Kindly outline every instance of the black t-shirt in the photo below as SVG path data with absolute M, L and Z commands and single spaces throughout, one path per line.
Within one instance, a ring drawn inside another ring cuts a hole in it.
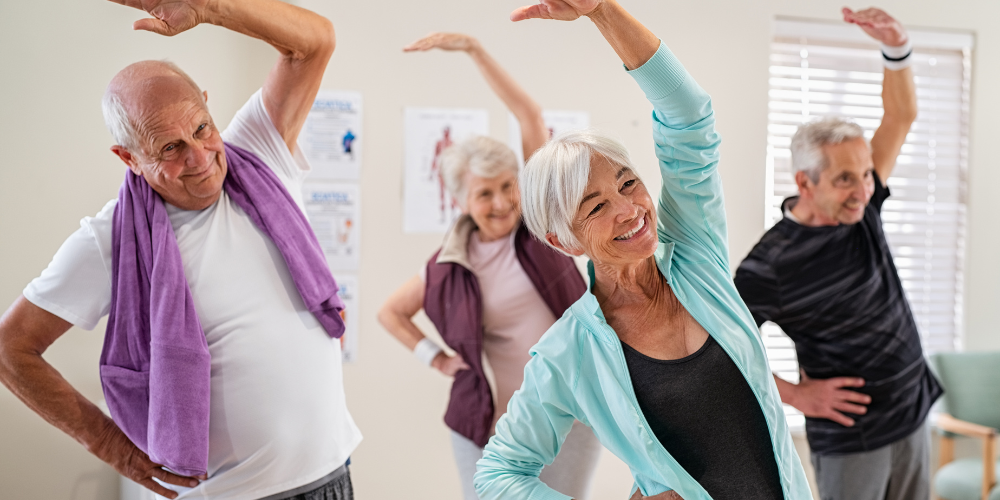
M 739 369 L 714 339 L 710 337 L 695 354 L 676 360 L 658 360 L 644 355 L 623 343 L 626 364 L 640 408 L 658 440 L 686 471 L 716 500 L 779 500 L 783 498 L 778 470 L 767 424 L 759 403 Z
M 809 418 L 806 422 L 807 437 L 813 452 L 821 454 L 861 452 L 875 449 L 907 436 L 921 426 L 932 404 L 942 393 L 941 387 L 928 368 L 923 356 L 919 335 L 882 228 L 880 209 L 890 193 L 876 176 L 874 193 L 860 222 L 852 225 L 807 227 L 785 217 L 767 232 L 740 265 L 735 275 L 735 284 L 759 326 L 767 320 L 778 324 L 794 342 L 800 367 L 812 378 L 822 379 L 840 376 L 862 377 L 867 383 L 857 391 L 871 395 L 872 401 L 865 416 L 850 415 L 856 422 L 853 427 L 845 427 L 830 420 Z M 784 201 L 783 210 L 798 200 L 794 197 Z

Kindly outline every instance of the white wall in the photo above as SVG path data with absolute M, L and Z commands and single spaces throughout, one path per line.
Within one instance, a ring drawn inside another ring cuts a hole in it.
M 421 266 L 440 243 L 440 235 L 402 235 L 402 108 L 406 106 L 488 107 L 495 137 L 506 138 L 506 112 L 461 53 L 402 54 L 401 46 L 434 29 L 472 32 L 546 108 L 589 110 L 594 125 L 617 133 L 627 143 L 647 180 L 655 180 L 648 104 L 590 22 L 562 23 L 535 21 L 515 25 L 506 20 L 517 0 L 438 0 L 434 2 L 301 0 L 297 3 L 328 16 L 337 27 L 338 46 L 323 86 L 362 91 L 365 99 L 360 361 L 345 368 L 349 405 L 366 438 L 354 456 L 353 476 L 359 498 L 458 498 L 446 429 L 441 422 L 449 381 L 422 367 L 378 325 L 374 314 L 388 294 Z M 110 2 L 58 0 L 49 2 L 0 2 L 0 149 L 8 162 L 0 171 L 0 233 L 0 304 L 9 304 L 41 269 L 82 216 L 94 213 L 118 191 L 124 167 L 106 149 L 112 143 L 101 121 L 99 101 L 105 84 L 117 70 L 138 59 L 171 57 L 208 90 L 215 119 L 223 125 L 262 80 L 276 54 L 267 46 L 208 26 L 172 39 L 129 30 L 138 15 Z M 836 19 L 840 1 L 746 0 L 625 0 L 625 5 L 668 43 L 713 98 L 723 139 L 723 160 L 732 260 L 738 262 L 762 233 L 768 49 L 772 19 L 777 15 Z M 1000 181 L 995 165 L 1000 158 L 990 140 L 1000 134 L 1000 96 L 990 90 L 1000 78 L 1000 4 L 992 0 L 957 0 L 946 5 L 928 0 L 890 1 L 880 5 L 913 26 L 971 30 L 977 34 L 974 73 L 967 274 L 966 345 L 973 350 L 1000 349 L 1000 337 L 992 331 L 999 322 L 1000 237 L 994 229 L 1000 213 L 1000 199 L 988 191 Z M 115 476 L 72 441 L 44 423 L 4 389 L 0 394 L 0 497 L 26 499 L 106 499 L 114 496 Z M 47 356 L 87 397 L 100 398 L 97 363 L 104 325 L 89 333 L 75 329 L 55 344 Z M 622 498 L 631 483 L 620 461 L 602 462 L 595 498 Z

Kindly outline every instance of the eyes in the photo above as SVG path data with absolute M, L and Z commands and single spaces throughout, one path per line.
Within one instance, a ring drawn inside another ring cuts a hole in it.
M 843 172 L 833 179 L 833 184 L 837 187 L 852 187 L 856 182 L 856 178 L 851 172 Z M 870 181 L 873 177 L 874 173 L 874 169 L 870 169 L 864 172 L 863 181 L 866 182 Z
M 161 159 L 165 160 L 169 160 L 176 156 L 181 147 L 184 145 L 184 141 L 176 141 L 165 144 L 161 149 L 160 152 Z M 202 140 L 208 137 L 210 133 L 210 122 L 204 122 L 199 125 L 193 135 L 197 139 Z
M 635 185 L 637 181 L 636 179 L 629 179 L 623 183 L 619 191 L 624 194 L 628 194 L 626 192 L 631 190 Z M 599 213 L 602 208 L 604 207 L 605 203 L 598 203 L 590 212 L 587 217 L 593 216 Z
M 493 189 L 484 189 L 477 192 L 476 197 L 482 200 L 490 199 L 493 195 Z M 508 181 L 501 185 L 500 189 L 502 193 L 508 193 L 515 188 L 514 182 Z

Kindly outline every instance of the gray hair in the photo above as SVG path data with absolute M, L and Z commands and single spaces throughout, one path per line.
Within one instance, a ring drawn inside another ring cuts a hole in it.
M 518 171 L 518 161 L 514 152 L 507 146 L 501 142 L 486 136 L 474 136 L 451 146 L 444 150 L 438 159 L 440 170 L 445 186 L 449 193 L 464 208 L 466 204 L 467 187 L 465 182 L 466 172 L 484 178 L 493 178 L 505 171 L 510 171 L 516 175 Z
M 105 123 L 117 144 L 132 152 L 140 152 L 138 132 L 132 119 L 128 114 L 126 108 L 116 84 L 119 78 L 133 79 L 137 73 L 147 66 L 154 64 L 161 68 L 173 73 L 180 77 L 201 97 L 201 90 L 191 77 L 174 63 L 166 60 L 159 61 L 145 61 L 131 65 L 117 75 L 106 90 L 102 100 L 102 110 Z
M 829 166 L 829 161 L 822 149 L 824 145 L 835 145 L 851 140 L 864 137 L 864 130 L 856 123 L 837 118 L 824 118 L 800 126 L 792 138 L 790 147 L 793 174 L 803 170 L 814 183 L 819 181 L 820 173 Z
M 528 229 L 535 237 L 552 247 L 545 237 L 549 233 L 553 233 L 564 247 L 574 250 L 582 249 L 572 229 L 572 222 L 575 217 L 589 180 L 592 159 L 597 155 L 618 166 L 635 170 L 625 146 L 615 138 L 594 130 L 563 132 L 533 154 L 520 174 L 522 217 Z

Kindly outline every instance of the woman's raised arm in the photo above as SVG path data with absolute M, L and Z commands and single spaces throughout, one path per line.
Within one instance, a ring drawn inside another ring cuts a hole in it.
M 478 40 L 468 35 L 456 33 L 433 33 L 406 46 L 403 50 L 407 52 L 431 50 L 435 48 L 450 51 L 464 51 L 473 59 L 488 84 L 519 122 L 521 130 L 523 154 L 525 161 L 549 139 L 549 133 L 543 119 L 541 106 L 518 84 L 482 46 Z

